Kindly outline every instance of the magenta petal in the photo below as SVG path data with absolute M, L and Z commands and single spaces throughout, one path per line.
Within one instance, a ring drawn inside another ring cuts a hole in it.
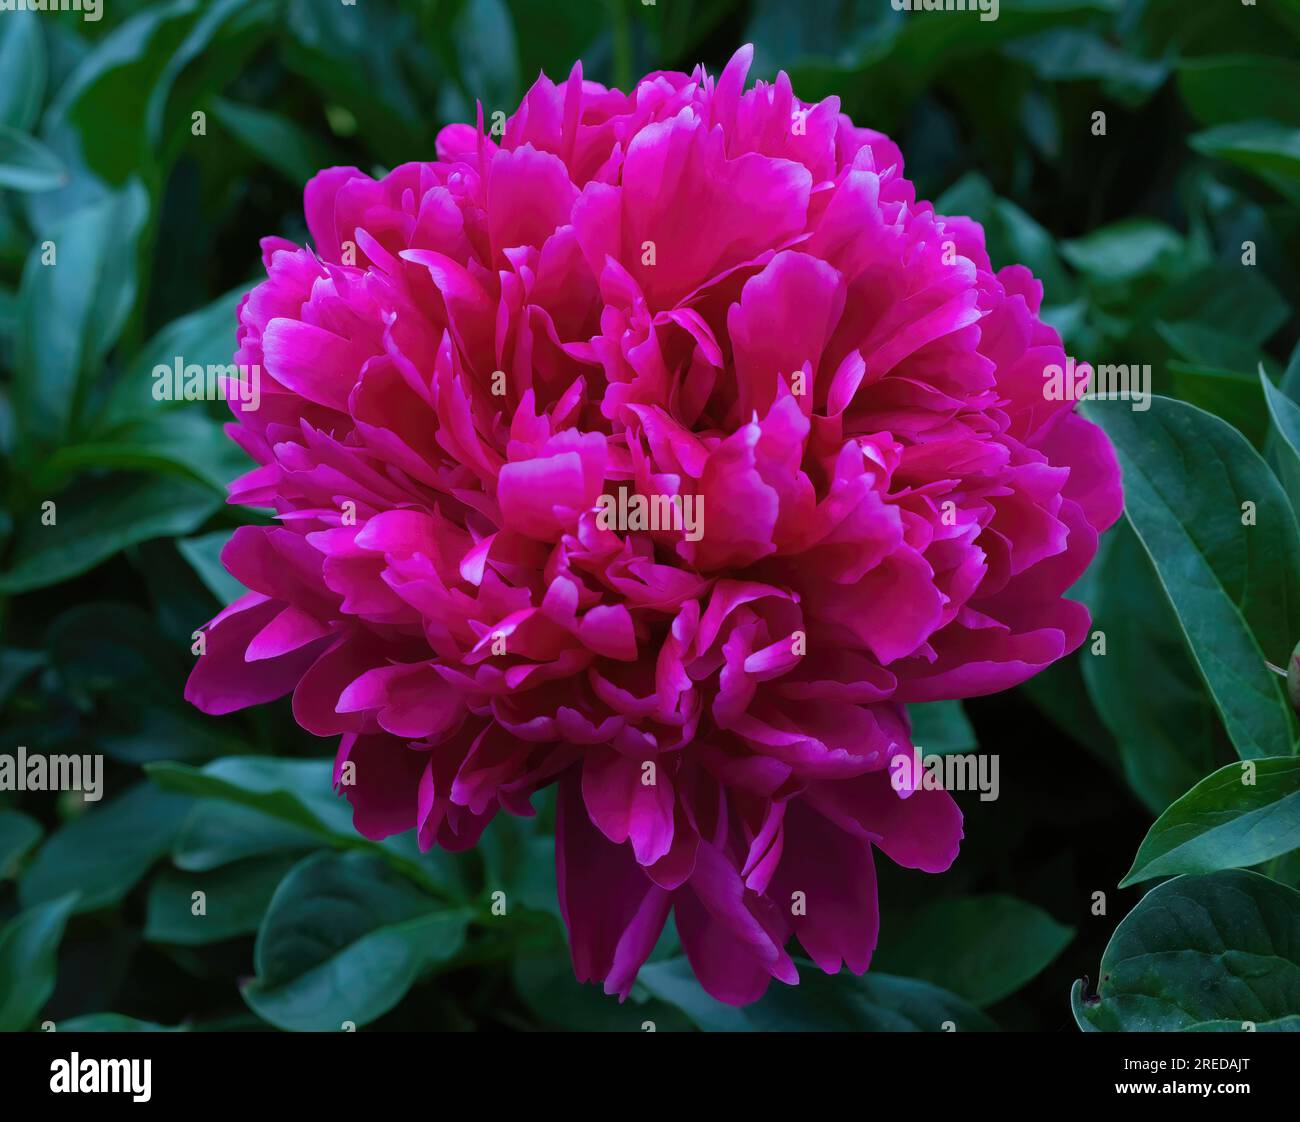
M 889 773 L 877 772 L 852 780 L 811 785 L 806 796 L 811 806 L 839 827 L 873 843 L 897 864 L 934 873 L 945 871 L 956 857 L 963 835 L 963 815 L 948 791 L 919 789 L 904 797 L 892 787 Z
M 561 912 L 569 932 L 574 971 L 579 981 L 606 980 L 618 966 L 613 982 L 624 997 L 638 968 L 653 948 L 659 932 L 654 929 L 656 918 L 660 927 L 666 918 L 665 893 L 653 885 L 634 859 L 630 847 L 609 842 L 590 823 L 583 802 L 578 774 L 571 771 L 560 781 L 556 812 L 556 869 Z
M 780 864 L 771 884 L 771 893 L 780 906 L 790 908 L 794 930 L 802 946 L 824 972 L 837 974 L 842 963 L 858 975 L 868 968 L 877 940 L 879 921 L 874 865 L 869 842 L 833 825 L 830 820 L 795 799 L 785 814 L 785 838 Z
M 218 715 L 276 699 L 290 692 L 322 651 L 324 640 L 309 641 L 280 655 L 268 655 L 265 662 L 250 663 L 246 656 L 249 646 L 282 612 L 285 606 L 251 593 L 235 604 L 207 630 L 205 637 L 207 649 L 196 664 L 186 684 L 185 698 L 206 713 Z

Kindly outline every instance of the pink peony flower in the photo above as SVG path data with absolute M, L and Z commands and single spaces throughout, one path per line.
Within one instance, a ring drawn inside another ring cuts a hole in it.
M 223 713 L 290 694 L 297 722 L 319 737 L 341 737 L 335 774 L 353 762 L 355 827 L 371 839 L 415 829 L 421 846 L 472 847 L 497 810 L 528 816 L 533 793 L 556 782 L 558 890 L 577 976 L 625 997 L 672 912 L 685 953 L 706 990 L 729 1004 L 755 1001 L 773 978 L 796 984 L 791 935 L 824 972 L 867 969 L 878 933 L 874 851 L 903 866 L 939 873 L 956 857 L 963 817 L 947 791 L 893 788 L 890 759 L 912 751 L 904 704 L 982 695 L 1018 684 L 1078 646 L 1090 623 L 1085 607 L 1063 598 L 1122 507 L 1117 461 L 1101 431 L 1043 392 L 1045 367 L 1066 361 L 1057 332 L 1038 319 L 1042 288 L 1022 265 L 992 271 L 979 225 L 916 201 L 895 144 L 841 115 L 835 97 L 811 106 L 795 100 L 786 75 L 745 92 L 748 47 L 721 74 L 651 73 L 629 95 L 584 81 L 578 65 L 561 85 L 539 77 L 496 143 L 479 128 L 453 124 L 439 134 L 436 161 L 404 164 L 377 182 L 353 168 L 329 168 L 307 184 L 304 207 L 316 251 L 273 237 L 262 242 L 268 276 L 241 305 L 237 362 L 262 368 L 261 407 L 235 406 L 231 436 L 261 465 L 231 485 L 231 502 L 275 508 L 280 525 L 237 530 L 222 562 L 251 591 L 214 618 L 186 696 L 207 713 Z M 697 502 L 701 533 L 668 522 L 611 526 L 605 496 Z

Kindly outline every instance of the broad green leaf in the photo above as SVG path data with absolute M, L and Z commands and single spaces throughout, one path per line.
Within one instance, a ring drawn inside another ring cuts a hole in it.
M 514 37 L 519 55 L 518 73 L 528 82 L 541 71 L 557 80 L 567 74 L 575 59 L 582 58 L 588 64 L 603 44 L 596 42 L 604 34 L 608 36 L 610 10 L 594 5 L 555 5 L 546 0 L 508 0 L 509 13 L 514 22 Z M 670 14 L 678 23 L 688 24 L 690 33 L 706 35 L 710 29 L 709 21 L 724 15 L 733 7 L 729 0 L 714 0 L 714 3 L 684 5 Z M 666 57 L 684 57 L 689 51 L 667 44 Z M 654 6 L 643 6 L 640 15 L 650 17 L 655 11 Z
M 1074 937 L 1074 929 L 1060 924 L 1039 908 L 1010 896 L 992 895 L 938 899 L 909 921 L 902 933 L 876 953 L 871 969 L 928 981 L 982 1008 L 994 1004 L 1021 988 L 1055 960 Z
M 200 407 L 192 405 L 188 409 L 172 410 L 132 420 L 93 439 L 66 445 L 45 461 L 38 474 L 39 483 L 54 491 L 81 470 L 98 469 L 153 472 L 157 475 L 179 475 L 203 484 L 224 497 L 228 484 L 252 466 L 246 454 L 226 435 L 220 423 L 206 415 Z
M 859 977 L 845 972 L 833 977 L 825 975 L 808 963 L 800 961 L 800 983 L 793 987 L 773 982 L 764 998 L 742 1009 L 725 1005 L 708 996 L 695 979 L 685 957 L 644 965 L 637 979 L 653 995 L 681 1009 L 703 1031 L 847 1031 L 851 1032 L 946 1031 L 991 1031 L 994 1027 L 987 1016 L 955 995 L 928 982 L 871 971 Z
M 927 755 L 939 755 L 958 754 L 974 751 L 977 746 L 975 733 L 959 701 L 954 700 L 908 705 L 907 710 L 911 724 L 912 742 Z
M 63 186 L 66 180 L 66 173 L 59 159 L 43 144 L 19 130 L 0 124 L 0 189 L 20 191 L 42 191 L 53 190 Z
M 1061 251 L 1068 262 L 1091 279 L 1108 284 L 1129 281 L 1144 274 L 1164 270 L 1182 251 L 1183 239 L 1176 231 L 1161 223 L 1145 218 L 1130 218 L 1100 229 L 1081 238 L 1061 243 Z
M 129 16 L 92 45 L 58 89 L 46 114 L 45 135 L 72 143 L 82 166 L 109 184 L 121 183 L 127 176 L 145 173 L 150 180 L 156 173 L 143 124 L 149 102 L 167 61 L 196 17 L 198 5 L 194 0 L 173 0 Z
M 523 818 L 499 813 L 486 828 L 476 847 L 484 862 L 484 885 L 487 892 L 505 890 L 508 899 L 526 909 L 550 914 L 560 919 L 555 870 L 555 843 L 552 833 L 539 829 L 538 818 Z
M 214 105 L 214 114 L 217 120 L 262 161 L 279 171 L 294 185 L 301 187 L 320 170 L 340 163 L 329 146 L 304 130 L 291 119 L 275 112 L 218 98 Z
M 1183 320 L 1175 322 L 1160 321 L 1154 325 L 1157 332 L 1177 353 L 1180 358 L 1188 363 L 1241 373 L 1253 373 L 1260 363 L 1258 348 L 1242 339 L 1238 334 L 1199 322 Z
M 228 864 L 213 872 L 202 874 L 167 868 L 151 881 L 148 898 L 144 937 L 153 942 L 190 946 L 200 946 L 255 932 L 277 887 L 297 860 L 295 856 L 281 856 L 273 858 L 255 858 Z M 193 895 L 199 892 L 204 894 L 197 902 Z
M 1164 82 L 1168 72 L 1165 62 L 1144 59 L 1113 46 L 1099 34 L 1079 28 L 1056 28 L 1008 44 L 1003 49 L 1005 53 L 1030 67 L 1044 80 L 1054 82 L 1093 80 L 1102 83 L 1104 89 L 1130 104 L 1139 104 Z
M 1097 716 L 1115 739 L 1127 783 L 1153 813 L 1159 813 L 1200 778 L 1231 755 L 1216 710 L 1193 663 L 1175 613 L 1136 534 L 1126 521 L 1110 530 L 1091 571 L 1095 589 L 1088 603 L 1093 615 L 1092 636 L 1079 653 L 1082 676 Z M 1098 642 L 1104 640 L 1104 653 L 1093 653 Z
M 15 129 L 27 131 L 36 123 L 45 94 L 47 74 L 46 50 L 41 27 L 42 16 L 38 13 L 13 11 L 5 13 L 5 18 L 0 20 L 0 74 L 4 74 L 4 81 L 0 83 L 0 124 Z
M 243 0 L 172 0 L 135 12 L 98 39 L 61 86 L 45 117 L 45 135 L 75 151 L 77 162 L 102 181 L 114 185 L 138 175 L 154 190 L 159 184 L 164 164 L 177 153 L 178 146 L 193 140 L 189 132 L 190 112 L 205 105 L 213 85 L 229 80 L 270 29 L 274 5 Z
M 1120 888 L 1159 876 L 1206 873 L 1255 865 L 1300 847 L 1300 758 L 1268 758 L 1228 765 L 1202 780 L 1161 814 L 1144 838 L 1129 872 L 1120 883 Z
M 309 80 L 327 100 L 325 109 L 332 122 L 347 117 L 351 127 L 339 133 L 360 132 L 370 148 L 391 165 L 411 158 L 410 145 L 428 123 L 413 82 L 436 76 L 436 69 L 415 32 L 412 14 L 389 6 L 366 9 L 338 4 L 319 4 L 309 0 L 289 0 L 284 20 L 285 40 L 282 57 L 286 66 Z
M 1291 499 L 1293 510 L 1300 511 L 1300 405 L 1280 389 L 1276 388 L 1261 367 L 1259 375 L 1273 430 L 1279 438 L 1274 447 L 1274 454 L 1280 462 L 1279 475 L 1284 484 Z
M 1178 65 L 1178 84 L 1183 99 L 1194 116 L 1204 125 L 1221 125 L 1253 119 L 1268 119 L 1300 124 L 1300 101 L 1294 94 L 1300 86 L 1300 63 L 1284 57 L 1250 54 L 1246 55 L 1224 55 L 1182 59 Z
M 192 140 L 193 106 L 206 104 L 213 95 L 241 73 L 245 60 L 252 56 L 273 31 L 282 10 L 277 0 L 207 0 L 197 6 L 197 16 L 181 41 L 169 54 L 150 95 L 145 114 L 147 149 L 164 154 L 164 162 L 169 164 Z
M 725 1004 L 710 996 L 700 985 L 687 959 L 683 956 L 645 964 L 638 973 L 638 985 L 643 987 L 656 998 L 682 1011 L 696 1027 L 704 1031 L 737 1032 L 755 1031 L 745 1009 Z
M 85 382 L 96 370 L 119 334 L 135 301 L 137 243 L 148 211 L 145 193 L 137 183 L 101 202 L 71 213 L 41 240 L 53 243 L 53 263 L 41 241 L 34 246 L 24 269 L 20 293 L 20 328 L 17 343 L 14 401 L 21 437 L 33 443 L 62 443 L 74 429 L 85 394 Z
M 173 862 L 180 869 L 192 872 L 206 872 L 246 858 L 289 853 L 298 854 L 317 847 L 322 839 L 317 832 L 304 829 L 245 806 L 215 799 L 202 799 L 193 808 L 181 829 L 172 851 Z
M 1294 401 L 1300 402 L 1300 342 L 1297 343 L 1293 350 L 1286 368 L 1279 382 L 1279 389 Z
M 201 769 L 162 761 L 145 768 L 154 783 L 164 790 L 223 800 L 258 811 L 329 840 L 353 837 L 347 803 L 333 792 L 330 763 L 325 760 L 300 760 L 250 756 L 240 756 L 213 761 Z
M 105 404 L 102 431 L 110 431 L 125 420 L 185 408 L 186 404 L 156 397 L 154 370 L 160 366 L 171 368 L 175 365 L 224 366 L 230 363 L 237 347 L 238 306 L 248 290 L 246 286 L 239 286 L 200 309 L 175 320 L 159 331 L 132 359 L 118 380 Z
M 1256 447 L 1262 447 L 1267 434 L 1268 422 L 1267 410 L 1255 376 L 1236 370 L 1210 367 L 1175 360 L 1167 363 L 1169 395 L 1219 417 L 1243 435 Z
M 513 22 L 505 0 L 467 0 L 452 31 L 465 90 L 472 101 L 481 100 L 485 106 L 510 112 L 509 108 L 518 97 L 519 74 Z
M 194 569 L 204 584 L 223 605 L 228 605 L 246 592 L 244 586 L 228 573 L 220 561 L 220 553 L 230 538 L 230 532 L 223 530 L 176 542 L 177 548 L 185 559 Z
M 117 1033 L 126 1032 L 181 1032 L 188 1031 L 184 1025 L 168 1026 L 142 1020 L 125 1015 L 111 1012 L 105 1012 L 78 1016 L 56 1024 L 55 1031 L 62 1033 L 101 1032 Z
M 1155 324 L 1156 333 L 1178 354 L 1178 359 L 1167 363 L 1169 395 L 1198 406 L 1224 419 L 1259 447 L 1264 443 L 1268 426 L 1268 413 L 1255 373 L 1260 361 L 1258 349 L 1240 337 L 1200 323 L 1184 321 L 1169 323 L 1161 321 Z
M 1233 743 L 1242 758 L 1288 755 L 1294 739 L 1293 722 L 1282 689 L 1267 664 L 1283 665 L 1300 630 L 1300 535 L 1294 515 L 1272 472 L 1245 439 L 1223 421 L 1191 405 L 1155 396 L 1147 413 L 1090 403 L 1087 414 L 1098 420 L 1115 444 L 1124 477 L 1127 515 L 1150 556 Z M 1254 512 L 1253 524 L 1247 525 L 1246 510 Z
M 346 1021 L 358 1027 L 376 1019 L 393 1007 L 425 972 L 454 956 L 463 944 L 468 911 L 444 909 L 375 857 L 362 853 L 326 854 L 310 856 L 294 868 L 277 889 L 258 934 L 254 958 L 257 978 L 242 990 L 248 1005 L 260 1016 L 280 1028 L 301 1031 L 340 1031 Z
M 21 1031 L 35 1020 L 54 988 L 57 952 L 67 922 L 77 900 L 74 892 L 24 910 L 0 930 L 0 1032 Z
M 20 812 L 11 810 L 0 810 L 0 881 L 16 874 L 18 865 L 35 844 L 39 841 L 43 833 L 41 825 L 35 820 Z
M 1255 268 L 1245 268 L 1234 262 L 1215 261 L 1196 269 L 1162 292 L 1142 313 L 1156 323 L 1179 324 L 1194 321 L 1203 328 L 1208 324 L 1216 332 L 1232 336 L 1240 346 L 1261 346 L 1290 316 L 1290 309 L 1276 288 Z M 1181 345 L 1193 340 L 1204 348 L 1205 332 L 1195 339 L 1184 329 L 1176 338 Z M 1218 365 L 1204 360 L 1206 355 L 1197 355 L 1202 365 Z M 1254 371 L 1253 364 L 1243 372 Z
M 26 511 L 17 527 L 8 570 L 0 573 L 0 593 L 15 593 L 56 584 L 82 574 L 128 547 L 154 538 L 182 536 L 194 532 L 222 503 L 212 488 L 178 478 L 132 474 L 106 476 L 78 484 L 52 499 L 56 504 L 56 524 L 43 526 L 40 509 Z
M 377 854 L 427 890 L 445 898 L 459 894 L 453 866 L 444 853 L 420 855 L 412 832 L 375 842 L 365 838 L 353 829 L 349 804 L 333 791 L 330 761 L 241 756 L 213 761 L 201 769 L 165 762 L 146 766 L 147 774 L 161 789 L 207 798 L 220 799 L 249 808 L 299 828 L 336 847 L 364 850 Z
M 163 793 L 146 783 L 140 783 L 110 802 L 91 804 L 82 815 L 58 829 L 41 848 L 20 879 L 19 896 L 25 908 L 59 897 L 71 891 L 81 892 L 75 906 L 78 912 L 97 910 L 119 902 L 155 862 L 169 851 L 191 804 L 187 799 Z
M 1300 204 L 1300 127 L 1264 120 L 1232 123 L 1212 128 L 1190 138 L 1190 144 L 1198 151 L 1240 166 L 1264 179 L 1294 203 Z
M 765 997 L 744 1011 L 757 1031 L 985 1032 L 996 1028 L 987 1016 L 953 994 L 925 981 L 870 971 L 859 977 L 847 973 L 831 977 L 804 963 L 799 987 L 788 987 L 774 982 Z
M 1078 1026 L 1087 1031 L 1300 1030 L 1300 893 L 1252 872 L 1230 869 L 1205 876 L 1180 876 L 1148 892 L 1116 929 L 1102 957 L 1095 997 L 1085 992 L 1084 982 L 1076 982 L 1070 998 Z

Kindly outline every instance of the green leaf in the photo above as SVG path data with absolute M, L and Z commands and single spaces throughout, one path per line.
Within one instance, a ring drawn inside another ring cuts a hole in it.
M 1294 738 L 1292 717 L 1279 683 L 1266 663 L 1283 664 L 1300 632 L 1300 535 L 1293 512 L 1272 473 L 1247 441 L 1223 421 L 1190 405 L 1154 395 L 1147 413 L 1089 403 L 1088 414 L 1101 424 L 1116 447 L 1124 477 L 1127 515 L 1153 562 L 1232 741 L 1242 758 L 1289 755 Z M 1243 525 L 1243 503 L 1255 503 L 1256 525 Z
M 967 753 L 975 750 L 977 743 L 974 730 L 966 716 L 960 701 L 952 700 L 909 705 L 907 710 L 911 726 L 912 741 L 927 755 L 942 755 Z
M 162 762 L 150 765 L 145 770 L 156 785 L 165 790 L 224 800 L 258 811 L 329 840 L 354 838 L 346 802 L 334 794 L 329 761 L 284 759 L 272 757 L 239 756 L 213 761 L 200 769 L 181 764 Z
M 1189 363 L 1242 373 L 1252 373 L 1259 364 L 1258 350 L 1254 345 L 1243 341 L 1236 332 L 1229 332 L 1197 322 L 1184 320 L 1175 322 L 1159 321 L 1154 326 L 1159 336 L 1175 350 L 1180 358 Z
M 1146 894 L 1116 929 L 1102 957 L 1096 997 L 1086 994 L 1083 982 L 1076 982 L 1070 998 L 1076 1021 L 1084 1031 L 1241 1031 L 1249 1025 L 1260 1030 L 1300 1030 L 1300 893 L 1252 872 L 1231 869 L 1204 876 L 1182 876 L 1162 884 Z
M 176 545 L 181 554 L 193 568 L 204 584 L 222 605 L 228 605 L 246 592 L 245 587 L 228 573 L 220 561 L 220 554 L 231 535 L 229 531 L 222 530 L 192 538 L 177 540 Z
M 497 814 L 485 830 L 476 847 L 484 862 L 484 883 L 491 890 L 505 891 L 509 900 L 525 909 L 551 914 L 558 920 L 560 916 L 555 871 L 555 843 L 552 833 L 541 829 L 537 818 L 524 818 L 506 814 Z
M 1192 136 L 1189 142 L 1198 151 L 1234 164 L 1258 175 L 1293 202 L 1300 205 L 1300 128 L 1265 120 L 1232 123 L 1216 127 Z
M 1148 832 L 1120 888 L 1159 876 L 1207 873 L 1224 869 L 1249 867 L 1300 847 L 1300 761 L 1292 756 L 1230 764 L 1205 778 L 1163 812 Z
M 1212 325 L 1215 332 L 1231 335 L 1242 346 L 1257 346 L 1267 340 L 1290 316 L 1290 308 L 1274 286 L 1257 269 L 1243 268 L 1240 264 L 1217 261 L 1197 269 L 1163 292 L 1145 312 L 1153 320 L 1176 325 L 1193 319 L 1201 326 Z M 1174 336 L 1180 346 L 1193 341 L 1204 350 L 1206 338 L 1205 331 L 1193 338 L 1185 328 Z M 1222 365 L 1205 361 L 1206 354 L 1195 356 L 1202 365 Z M 1254 371 L 1253 362 L 1244 372 Z
M 194 807 L 182 827 L 172 851 L 172 860 L 178 868 L 192 872 L 206 872 L 246 858 L 286 853 L 300 854 L 321 844 L 319 833 L 297 827 L 248 807 L 215 799 L 202 799 Z
M 295 186 L 301 187 L 321 169 L 341 163 L 328 145 L 306 132 L 291 119 L 271 111 L 219 99 L 212 106 L 217 120 L 262 161 L 279 171 Z
M 1254 376 L 1234 370 L 1208 367 L 1177 361 L 1170 361 L 1167 366 L 1171 396 L 1220 417 L 1258 447 L 1262 445 L 1267 432 L 1267 410 Z
M 366 138 L 368 146 L 391 165 L 411 157 L 409 146 L 420 130 L 424 110 L 411 83 L 418 77 L 432 77 L 436 72 L 415 31 L 411 14 L 389 5 L 366 10 L 339 4 L 319 4 L 309 0 L 289 0 L 283 26 L 288 35 L 283 52 L 284 64 L 313 83 L 326 99 L 326 115 L 335 107 L 343 109 L 353 128 Z
M 47 65 L 45 46 L 39 13 L 13 11 L 0 21 L 0 73 L 6 77 L 0 85 L 0 125 L 24 131 L 30 130 L 38 118 L 46 89 Z
M 53 491 L 78 472 L 93 468 L 142 471 L 183 476 L 204 484 L 223 497 L 230 482 L 253 466 L 248 457 L 224 432 L 221 423 L 206 415 L 198 405 L 135 419 L 97 438 L 68 445 L 55 452 L 40 468 L 37 487 Z
M 232 79 L 242 63 L 271 29 L 274 5 L 243 0 L 174 0 L 138 10 L 98 39 L 62 83 L 46 115 L 44 135 L 66 147 L 91 177 L 113 185 L 139 175 L 156 190 L 165 166 L 191 138 L 189 130 L 190 112 L 205 105 L 213 85 Z
M 1300 511 L 1300 406 L 1282 391 L 1274 386 L 1261 366 L 1259 375 L 1272 426 L 1279 439 L 1276 446 L 1275 454 L 1281 462 L 1280 477 L 1285 484 L 1292 503 L 1293 510 Z
M 277 0 L 208 0 L 195 6 L 197 15 L 181 42 L 165 56 L 165 63 L 150 94 L 145 114 L 147 151 L 162 152 L 168 165 L 190 143 L 193 106 L 207 104 L 210 98 L 243 71 L 244 63 L 272 33 L 282 12 Z
M 171 367 L 179 360 L 181 365 L 224 366 L 230 363 L 237 346 L 237 308 L 249 288 L 241 285 L 221 296 L 205 307 L 174 320 L 156 334 L 134 357 L 114 386 L 105 405 L 102 431 L 111 431 L 125 420 L 194 407 L 192 402 L 188 404 L 154 398 L 154 369 L 159 366 Z
M 929 981 L 983 1009 L 1019 990 L 1056 959 L 1073 938 L 1074 929 L 1060 924 L 1039 908 L 1011 896 L 991 895 L 941 899 L 929 905 L 911 920 L 896 938 L 877 952 L 872 969 Z
M 19 130 L 0 124 L 0 189 L 31 192 L 53 190 L 63 186 L 67 177 L 61 162 L 47 147 Z
M 774 984 L 765 997 L 744 1011 L 757 1031 L 768 1031 L 983 1032 L 996 1028 L 987 1016 L 969 1005 L 960 998 L 928 982 L 871 971 L 859 977 L 851 975 L 828 976 L 809 966 L 802 970 L 798 988 Z
M 182 536 L 194 532 L 222 503 L 210 487 L 181 479 L 162 476 L 128 475 L 102 477 L 78 484 L 55 498 L 57 518 L 53 526 L 42 525 L 42 511 L 28 510 L 17 527 L 8 569 L 0 574 L 0 593 L 16 593 L 60 583 L 87 571 L 132 545 L 155 538 Z
M 167 868 L 151 881 L 148 898 L 144 937 L 153 942 L 190 946 L 201 946 L 255 932 L 277 887 L 297 860 L 295 856 L 271 858 L 257 858 L 228 864 L 213 872 L 202 874 Z M 192 895 L 197 892 L 203 892 L 201 914 L 195 914 L 196 902 Z
M 90 809 L 56 831 L 42 847 L 21 878 L 18 896 L 25 907 L 51 900 L 75 890 L 81 892 L 76 904 L 77 912 L 92 911 L 118 903 L 152 865 L 169 851 L 190 807 L 190 800 L 163 793 L 146 783 L 136 785 L 111 802 Z
M 1078 28 L 1055 28 L 1045 32 L 1009 43 L 1003 49 L 1005 53 L 1030 67 L 1043 80 L 1051 82 L 1094 80 L 1102 83 L 1104 89 L 1130 104 L 1139 104 L 1164 82 L 1168 71 L 1165 62 L 1144 59 L 1113 46 L 1097 33 Z
M 397 1004 L 423 973 L 453 957 L 462 946 L 469 913 L 464 910 L 445 911 L 376 858 L 362 853 L 325 853 L 308 857 L 291 871 L 276 891 L 258 935 L 255 951 L 256 979 L 242 990 L 245 1000 L 256 1013 L 279 1028 L 301 1031 L 339 1031 L 347 1021 L 359 1027 L 376 1019 Z
M 353 829 L 349 804 L 333 791 L 330 761 L 241 756 L 213 761 L 200 770 L 186 765 L 166 762 L 148 765 L 145 770 L 161 789 L 208 798 L 216 798 L 247 807 L 301 829 L 337 847 L 369 851 L 380 856 L 429 891 L 446 898 L 458 896 L 458 887 L 451 863 L 445 853 L 420 855 L 412 831 L 377 842 L 364 838 Z
M 704 1031 L 735 1032 L 755 1031 L 745 1009 L 725 1004 L 711 997 L 699 984 L 687 959 L 682 956 L 646 964 L 639 970 L 637 982 L 656 998 L 682 1011 L 696 1027 Z
M 0 810 L 0 880 L 16 875 L 17 867 L 25 856 L 40 839 L 43 833 L 42 827 L 37 821 L 18 811 Z
M 800 962 L 800 983 L 795 987 L 773 983 L 764 997 L 752 1005 L 741 1008 L 724 1005 L 708 996 L 694 979 L 688 960 L 681 957 L 644 965 L 637 979 L 650 993 L 682 1010 L 701 1029 L 707 1031 L 818 1031 L 883 1032 L 914 1031 L 990 1031 L 995 1028 L 989 1018 L 957 996 L 925 981 L 871 971 L 859 977 L 846 973 L 829 977 L 808 963 Z
M 74 892 L 25 910 L 0 930 L 0 1031 L 22 1031 L 35 1019 L 54 989 L 58 948 L 68 919 L 76 902 Z
M 1194 116 L 1204 125 L 1221 125 L 1253 119 L 1268 119 L 1300 124 L 1300 105 L 1294 91 L 1300 87 L 1300 64 L 1289 58 L 1254 54 L 1226 55 L 1182 59 L 1178 65 L 1178 83 L 1183 99 Z
M 55 1029 L 60 1033 L 93 1032 L 187 1032 L 186 1026 L 167 1026 L 134 1018 L 126 1015 L 110 1012 L 102 1012 L 75 1017 L 57 1024 Z
M 34 443 L 62 444 L 75 427 L 85 393 L 85 382 L 97 369 L 120 332 L 135 301 L 137 243 L 148 211 L 144 189 L 134 183 L 122 191 L 66 217 L 47 235 L 56 255 L 53 264 L 41 263 L 46 251 L 37 243 L 25 265 L 19 296 L 20 327 L 17 342 L 14 402 L 21 437 Z
M 1148 273 L 1164 271 L 1182 252 L 1183 238 L 1168 226 L 1150 219 L 1130 218 L 1113 224 L 1078 239 L 1062 242 L 1061 250 L 1067 261 L 1094 281 L 1109 284 L 1129 281 Z
M 503 0 L 467 0 L 452 31 L 465 90 L 472 101 L 481 99 L 487 113 L 499 109 L 507 111 L 518 97 L 519 75 L 514 30 L 510 12 Z
M 1138 797 L 1157 814 L 1211 769 L 1231 756 L 1217 713 L 1192 660 L 1175 613 L 1163 591 L 1150 560 L 1129 523 L 1123 521 L 1108 533 L 1090 572 L 1095 579 L 1095 590 L 1088 603 L 1093 615 L 1093 636 L 1099 630 L 1105 638 L 1105 654 L 1093 654 L 1093 641 L 1086 644 L 1079 654 L 1083 679 L 1097 715 L 1116 741 L 1125 778 Z
M 1160 321 L 1155 324 L 1156 333 L 1175 350 L 1180 360 L 1167 362 L 1169 395 L 1198 406 L 1224 419 L 1257 446 L 1262 446 L 1268 427 L 1267 410 L 1255 373 L 1260 361 L 1258 349 L 1235 332 L 1231 334 L 1194 322 L 1182 321 L 1171 323 Z

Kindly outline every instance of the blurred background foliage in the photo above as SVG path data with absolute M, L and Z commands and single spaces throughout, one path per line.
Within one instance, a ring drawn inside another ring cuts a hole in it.
M 980 750 L 1001 755 L 1001 799 L 963 798 L 968 837 L 954 870 L 938 879 L 881 865 L 882 939 L 874 970 L 863 979 L 815 975 L 740 1012 L 704 997 L 668 936 L 625 1006 L 573 981 L 555 899 L 549 805 L 531 823 L 500 817 L 474 853 L 420 855 L 409 837 L 372 844 L 352 832 L 347 806 L 330 791 L 328 746 L 297 729 L 286 702 L 221 719 L 204 718 L 181 700 L 193 632 L 234 594 L 215 557 L 234 526 L 259 514 L 224 506 L 224 484 L 244 469 L 218 403 L 155 403 L 149 392 L 156 362 L 229 362 L 237 301 L 259 275 L 258 237 L 275 232 L 303 243 L 301 186 L 319 167 L 348 163 L 375 172 L 432 155 L 439 127 L 514 106 L 540 69 L 559 80 L 580 57 L 586 78 L 624 86 L 651 69 L 720 68 L 738 45 L 753 41 L 758 77 L 786 69 L 805 102 L 835 94 L 852 118 L 898 140 L 920 197 L 983 222 L 995 266 L 1024 261 L 1046 285 L 1046 313 L 1074 353 L 1095 362 L 1150 364 L 1157 391 L 1224 419 L 1241 437 L 1194 410 L 1166 416 L 1166 440 L 1107 421 L 1123 452 L 1157 457 L 1238 457 L 1254 491 L 1285 496 L 1266 553 L 1300 555 L 1291 508 L 1300 476 L 1289 412 L 1300 378 L 1292 353 L 1300 304 L 1300 0 L 1002 0 L 995 22 L 967 13 L 897 13 L 887 0 L 410 0 L 172 0 L 105 0 L 100 23 L 68 14 L 0 13 L 0 752 L 101 752 L 107 757 L 104 799 L 0 792 L 0 1026 L 340 1029 L 344 1022 L 398 1029 L 883 1028 L 1059 1029 L 1071 1025 L 1069 985 L 1095 968 L 1117 923 L 1152 882 L 1116 889 L 1154 818 L 1245 750 L 1232 713 L 1150 522 L 1116 528 L 1081 590 L 1108 641 L 1104 659 L 1085 649 L 1021 689 L 996 697 L 916 709 L 917 739 L 930 752 Z M 1248 571 L 1223 578 L 1270 623 L 1250 627 L 1269 660 L 1285 666 L 1299 594 L 1289 562 L 1256 588 Z M 1276 843 L 1264 856 L 1276 884 L 1295 886 L 1296 868 Z M 1280 763 L 1275 782 L 1295 838 L 1295 776 Z M 1259 737 L 1295 741 L 1291 715 L 1272 713 Z M 1199 869 L 1149 863 L 1164 873 L 1250 864 L 1237 849 Z M 1262 481 L 1251 445 L 1275 467 L 1282 484 Z M 42 502 L 57 502 L 58 532 L 41 524 Z M 207 892 L 207 917 L 190 916 L 193 891 Z M 491 914 L 494 891 L 507 893 L 508 917 Z M 1251 566 L 1207 554 L 1214 572 Z

